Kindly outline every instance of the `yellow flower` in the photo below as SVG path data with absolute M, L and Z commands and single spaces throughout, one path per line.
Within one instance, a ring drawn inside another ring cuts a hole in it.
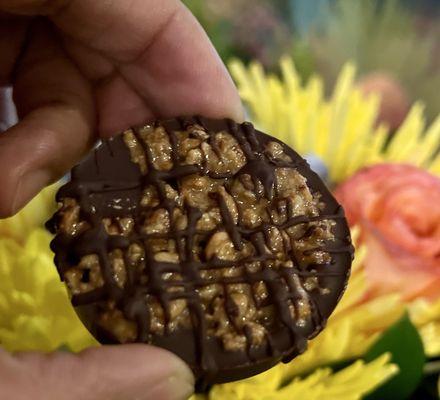
M 28 239 L 21 238 L 22 244 L 8 237 L 0 237 L 0 345 L 9 351 L 32 350 L 51 351 L 64 346 L 72 350 L 77 351 L 95 344 L 94 340 L 80 322 L 71 305 L 64 285 L 60 281 L 52 260 L 53 256 L 49 248 L 50 235 L 42 229 L 36 228 L 27 232 Z M 18 232 L 19 228 L 12 224 L 12 232 Z M 16 220 L 21 221 L 26 218 L 21 215 Z
M 54 198 L 58 185 L 52 185 L 44 190 L 29 203 L 26 207 L 13 217 L 5 219 L 0 219 L 0 238 L 9 237 L 23 244 L 31 231 L 35 228 L 42 228 L 45 222 L 55 210 L 55 203 Z
M 420 298 L 410 305 L 410 314 L 413 321 L 418 327 L 423 340 L 426 354 L 431 357 L 436 357 L 440 356 L 440 300 L 433 304 L 430 303 Z
M 398 371 L 398 367 L 389 363 L 390 355 L 386 354 L 367 364 L 360 360 L 336 373 L 329 368 L 318 369 L 304 378 L 296 378 L 286 381 L 286 377 L 283 373 L 282 364 L 266 372 L 255 377 L 239 382 L 214 386 L 208 395 L 193 396 L 192 400 L 221 400 L 225 399 L 244 400 L 287 400 L 296 399 L 319 400 L 323 399 L 330 400 L 359 400 L 366 394 L 395 375 Z
M 43 229 L 44 223 L 54 211 L 54 196 L 58 185 L 53 185 L 43 191 L 22 210 L 16 216 L 0 221 L 0 345 L 10 351 L 30 350 L 51 351 L 63 346 L 76 351 L 97 344 L 77 317 L 71 305 L 64 285 L 60 280 L 53 263 L 53 254 L 49 248 L 50 234 Z
M 251 118 L 257 126 L 283 140 L 304 155 L 312 153 L 320 157 L 328 166 L 332 182 L 341 182 L 362 167 L 380 162 L 406 162 L 429 170 L 435 174 L 440 175 L 440 154 L 436 154 L 440 140 L 440 116 L 427 128 L 423 112 L 423 106 L 420 102 L 415 103 L 403 124 L 397 131 L 390 144 L 384 152 L 384 146 L 389 137 L 389 131 L 383 126 L 375 126 L 380 101 L 378 96 L 372 95 L 365 97 L 355 85 L 355 67 L 351 64 L 347 64 L 340 75 L 333 93 L 329 99 L 325 99 L 323 79 L 314 75 L 307 84 L 302 84 L 291 59 L 286 58 L 281 61 L 281 78 L 274 75 L 266 75 L 261 65 L 253 62 L 248 68 L 239 61 L 235 61 L 230 64 L 230 69 L 238 85 L 241 96 L 251 114 Z

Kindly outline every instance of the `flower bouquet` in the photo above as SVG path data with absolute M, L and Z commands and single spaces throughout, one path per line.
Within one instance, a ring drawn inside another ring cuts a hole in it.
M 197 400 L 236 399 L 248 400 L 303 399 L 375 399 L 438 398 L 440 387 L 440 157 L 440 116 L 427 128 L 422 105 L 416 102 L 398 131 L 391 138 L 387 127 L 376 124 L 380 99 L 374 95 L 364 96 L 354 83 L 355 67 L 349 64 L 343 69 L 330 100 L 325 98 L 322 79 L 316 75 L 303 85 L 290 58 L 281 61 L 281 76 L 267 75 L 260 64 L 253 63 L 248 67 L 235 60 L 230 67 L 250 116 L 257 127 L 276 135 L 309 159 L 345 207 L 357 248 L 351 278 L 346 292 L 323 333 L 311 341 L 306 352 L 288 364 L 281 364 L 258 376 L 238 382 L 214 386 L 208 394 L 194 396 Z M 45 190 L 15 217 L 0 222 L 0 345 L 10 351 L 25 350 L 52 351 L 58 349 L 77 351 L 97 344 L 78 319 L 71 306 L 65 289 L 54 268 L 49 247 L 50 235 L 43 228 L 43 223 L 52 212 L 54 187 Z

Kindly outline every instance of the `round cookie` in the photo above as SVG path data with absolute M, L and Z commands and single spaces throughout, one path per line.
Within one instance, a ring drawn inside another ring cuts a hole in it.
M 258 131 L 250 123 L 238 124 L 232 121 L 192 117 L 159 121 L 143 127 L 130 129 L 111 139 L 106 140 L 72 171 L 71 181 L 62 187 L 57 194 L 59 208 L 47 226 L 56 236 L 51 245 L 60 277 L 68 286 L 76 310 L 92 334 L 102 343 L 150 343 L 170 350 L 187 362 L 195 374 L 198 388 L 203 390 L 212 384 L 242 379 L 264 371 L 280 361 L 288 361 L 305 350 L 308 341 L 321 331 L 344 291 L 349 275 L 353 249 L 343 210 L 318 177 L 298 154 L 278 140 Z

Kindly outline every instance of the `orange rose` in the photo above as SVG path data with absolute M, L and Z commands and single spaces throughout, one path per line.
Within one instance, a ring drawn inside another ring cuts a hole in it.
M 435 298 L 440 296 L 440 179 L 418 168 L 408 165 L 382 164 L 362 170 L 337 188 L 335 195 L 345 208 L 350 225 L 359 225 L 361 229 L 361 241 L 367 245 L 368 253 L 365 262 L 366 272 L 372 288 L 371 295 L 393 292 L 399 292 L 407 300 L 417 297 Z

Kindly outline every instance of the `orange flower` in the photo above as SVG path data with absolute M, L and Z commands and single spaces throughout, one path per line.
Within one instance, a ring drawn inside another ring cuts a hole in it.
M 365 263 L 367 276 L 371 284 L 371 295 L 393 292 L 400 292 L 406 301 L 416 297 L 436 298 L 440 296 L 440 179 L 423 170 L 409 165 L 391 164 L 382 164 L 363 169 L 336 189 L 336 196 L 345 208 L 350 225 L 359 225 L 361 229 L 361 240 L 367 245 L 368 253 Z

